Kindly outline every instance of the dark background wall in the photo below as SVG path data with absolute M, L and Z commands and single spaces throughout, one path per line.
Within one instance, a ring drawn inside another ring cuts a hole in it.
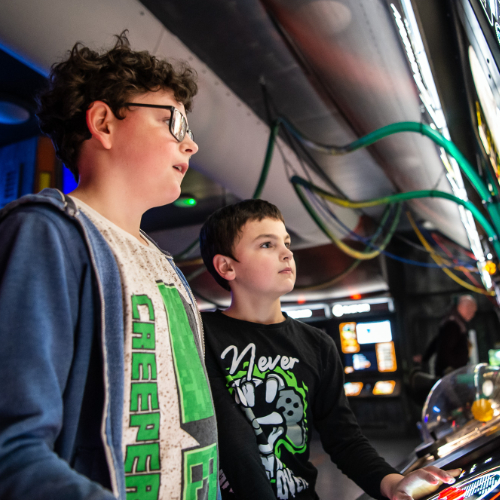
M 391 293 L 395 300 L 396 316 L 401 339 L 400 348 L 405 371 L 409 372 L 417 363 L 413 360 L 414 356 L 423 354 L 427 345 L 437 333 L 440 321 L 460 295 L 471 294 L 478 302 L 478 311 L 468 326 L 476 331 L 478 344 L 479 362 L 488 362 L 488 350 L 500 344 L 500 325 L 493 299 L 481 294 L 470 292 L 456 283 L 440 269 L 411 266 L 387 258 L 386 263 Z M 394 239 L 389 250 L 398 255 L 403 255 L 407 258 L 428 263 L 434 262 L 422 252 L 407 245 L 400 240 Z M 406 238 L 413 238 L 410 234 Z M 475 277 L 479 280 L 477 273 Z

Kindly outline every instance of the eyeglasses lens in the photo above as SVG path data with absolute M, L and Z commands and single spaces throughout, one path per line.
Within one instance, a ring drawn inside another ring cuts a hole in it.
M 183 115 L 176 109 L 174 109 L 172 114 L 171 123 L 171 131 L 175 138 L 181 143 L 184 138 L 187 127 L 185 119 Z

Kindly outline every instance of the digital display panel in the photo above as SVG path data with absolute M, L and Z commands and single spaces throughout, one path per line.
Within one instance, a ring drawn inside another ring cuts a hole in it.
M 349 374 L 357 372 L 393 372 L 397 370 L 396 357 L 394 343 L 392 339 L 391 323 L 389 319 L 380 321 L 364 322 L 344 322 L 339 325 L 341 348 L 344 355 L 345 365 L 345 373 Z
M 385 381 L 377 381 L 374 386 L 373 390 L 373 394 L 376 395 L 391 395 L 394 391 L 394 389 L 396 385 L 396 381 L 392 380 L 389 380 Z
M 395 350 L 393 341 L 375 344 L 378 369 L 381 372 L 391 372 L 396 371 L 397 367 Z
M 366 323 L 357 323 L 356 326 L 357 340 L 359 344 L 371 344 L 383 342 L 389 342 L 392 340 L 391 325 L 389 319 L 384 321 Z
M 375 351 L 365 351 L 361 353 L 349 354 L 345 354 L 346 365 L 352 367 L 354 371 L 378 371 L 377 360 Z
M 346 323 L 341 323 L 339 326 L 341 345 L 342 352 L 346 354 L 359 352 L 360 348 L 359 344 L 357 340 L 356 327 L 356 322 L 348 322 Z
M 498 87 L 498 74 L 494 75 L 487 68 L 491 59 L 494 59 L 497 69 L 500 68 L 500 42 L 499 38 L 500 32 L 500 5 L 499 0 L 460 0 L 461 7 L 459 11 L 470 42 L 478 55 L 482 54 L 484 61 L 484 68 L 487 73 L 491 75 L 492 83 Z
M 346 395 L 346 396 L 353 397 L 358 396 L 363 388 L 363 383 L 361 382 L 347 382 L 344 384 L 344 388 Z

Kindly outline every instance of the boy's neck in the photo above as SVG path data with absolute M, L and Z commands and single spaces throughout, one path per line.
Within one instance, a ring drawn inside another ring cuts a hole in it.
M 266 325 L 280 323 L 286 319 L 281 311 L 280 298 L 270 299 L 261 297 L 257 298 L 253 297 L 242 297 L 236 294 L 232 293 L 231 306 L 222 313 L 228 316 L 237 319 L 250 322 L 264 324 Z
M 114 188 L 110 189 L 106 189 L 106 184 L 87 186 L 83 186 L 80 184 L 70 195 L 80 200 L 117 226 L 132 235 L 141 243 L 147 246 L 148 244 L 140 234 L 140 224 L 143 213 L 138 207 L 134 207 L 131 202 L 131 197 L 124 196 L 117 194 L 121 191 Z

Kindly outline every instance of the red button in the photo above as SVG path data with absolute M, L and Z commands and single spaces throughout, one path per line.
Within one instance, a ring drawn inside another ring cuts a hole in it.
M 463 499 L 466 492 L 465 490 L 453 487 L 450 487 L 446 489 L 442 491 L 441 491 L 438 497 L 439 500 L 461 500 Z

